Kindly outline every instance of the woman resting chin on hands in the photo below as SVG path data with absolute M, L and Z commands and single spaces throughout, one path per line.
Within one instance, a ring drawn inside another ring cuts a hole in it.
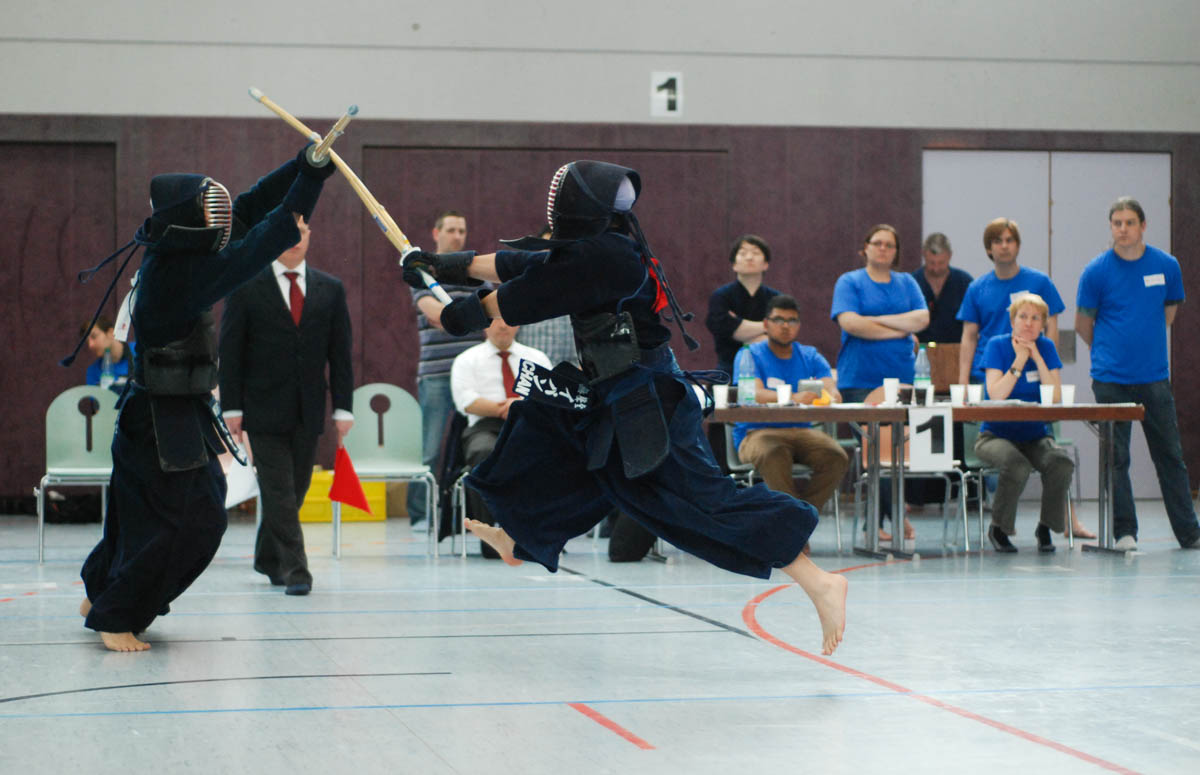
M 1014 534 L 1017 504 L 1032 470 L 1036 469 L 1041 473 L 1043 486 L 1039 521 L 1035 534 L 1039 552 L 1054 552 L 1049 531 L 1063 532 L 1066 524 L 1067 493 L 1074 473 L 1073 459 L 1054 443 L 1051 425 L 1040 422 L 984 422 L 974 449 L 979 458 L 999 473 L 988 536 L 997 552 L 1014 553 L 1018 550 L 1008 539 Z M 1036 402 L 1040 400 L 1040 385 L 1054 385 L 1054 402 L 1060 401 L 1062 364 L 1053 341 L 1042 335 L 1049 308 L 1039 295 L 1026 292 L 1016 296 L 1009 308 L 1012 333 L 992 337 L 987 343 L 984 355 L 987 396 L 998 401 L 1010 398 Z

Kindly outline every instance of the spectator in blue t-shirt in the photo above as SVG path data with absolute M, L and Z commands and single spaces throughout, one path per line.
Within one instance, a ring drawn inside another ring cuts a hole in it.
M 837 362 L 837 385 L 846 402 L 860 402 L 886 378 L 899 378 L 902 383 L 913 382 L 915 359 L 915 333 L 929 326 L 929 311 L 922 293 L 912 274 L 893 271 L 899 263 L 900 242 L 897 230 L 888 224 L 877 224 L 867 231 L 860 253 L 865 259 L 865 267 L 844 274 L 836 281 L 830 316 L 842 329 L 840 350 Z
M 128 378 L 136 348 L 133 342 L 123 342 L 116 338 L 114 321 L 106 315 L 101 314 L 87 334 L 87 348 L 97 358 L 88 366 L 85 377 L 85 385 L 100 385 L 103 355 L 108 350 L 113 366 L 114 383 L 109 388 L 121 393 Z M 80 335 L 84 334 L 85 328 L 81 327 Z
M 1042 272 L 1018 265 L 1021 240 L 1019 228 L 1014 220 L 997 217 L 986 226 L 983 236 L 984 248 L 995 267 L 992 271 L 975 279 L 969 287 L 956 317 L 963 322 L 958 383 L 984 383 L 983 347 L 992 337 L 1011 333 L 1008 308 L 1018 293 L 1028 291 L 1041 296 L 1048 306 L 1048 316 L 1045 325 L 1045 336 L 1057 343 L 1058 333 L 1057 317 L 1065 308 L 1061 296 L 1048 276 Z
M 733 359 L 743 344 L 763 341 L 765 334 L 763 322 L 767 301 L 780 293 L 762 282 L 771 260 L 771 249 L 766 241 L 756 235 L 748 234 L 736 238 L 729 256 L 730 265 L 737 279 L 718 288 L 712 293 L 705 322 L 714 339 L 714 348 L 717 358 L 716 368 L 733 376 Z
M 733 443 L 742 462 L 752 464 L 769 488 L 809 502 L 820 510 L 839 485 L 849 465 L 848 455 L 835 439 L 808 423 L 737 423 L 733 431 Z M 815 347 L 799 344 L 800 316 L 798 304 L 793 297 L 780 294 L 768 301 L 764 320 L 766 339 L 742 349 L 734 363 L 739 375 L 745 358 L 751 358 L 756 379 L 756 401 L 764 404 L 777 402 L 776 389 L 783 384 L 793 386 L 795 403 L 808 404 L 821 397 L 820 391 L 802 389 L 805 380 L 819 380 L 834 402 L 840 401 L 829 364 Z M 798 490 L 791 472 L 795 462 L 812 468 L 812 477 Z
M 1014 553 L 1018 550 L 1008 539 L 1014 534 L 1017 505 L 1032 470 L 1039 470 L 1042 480 L 1041 512 L 1035 534 L 1039 552 L 1054 552 L 1050 531 L 1065 531 L 1068 492 L 1074 472 L 1074 460 L 1055 444 L 1051 427 L 1043 422 L 988 422 L 982 424 L 974 450 L 982 461 L 999 472 L 988 537 L 997 552 Z M 1061 400 L 1061 362 L 1053 341 L 1042 334 L 1048 314 L 1046 302 L 1037 294 L 1026 292 L 1018 295 L 1010 305 L 1009 314 L 1012 332 L 995 336 L 987 341 L 984 351 L 987 396 L 993 400 L 1015 399 L 1038 402 L 1042 385 L 1054 385 L 1054 403 Z
M 1200 548 L 1200 526 L 1192 502 L 1187 471 L 1183 458 L 1176 411 L 1169 379 L 1167 332 L 1185 295 L 1179 264 L 1174 257 L 1144 242 L 1146 223 L 1143 207 L 1131 197 L 1121 197 L 1110 207 L 1109 218 L 1113 247 L 1089 262 L 1080 279 L 1077 294 L 1076 332 L 1091 348 L 1091 374 L 1095 399 L 1101 403 L 1139 402 L 1146 408 L 1142 424 L 1171 526 L 1181 548 Z M 1115 548 L 1127 551 L 1136 549 L 1138 523 L 1129 472 L 1131 423 L 1115 423 L 1113 501 Z

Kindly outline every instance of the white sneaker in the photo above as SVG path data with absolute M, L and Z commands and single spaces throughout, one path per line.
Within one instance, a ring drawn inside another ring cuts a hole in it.
M 1128 552 L 1137 550 L 1137 546 L 1136 539 L 1130 535 L 1119 537 L 1114 546 L 1117 551 Z

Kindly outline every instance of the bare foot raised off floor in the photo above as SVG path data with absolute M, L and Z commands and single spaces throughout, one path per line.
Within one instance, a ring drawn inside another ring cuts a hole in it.
M 79 609 L 80 616 L 87 617 L 92 607 L 91 599 L 85 598 L 81 603 Z
M 140 640 L 135 637 L 132 632 L 117 633 L 99 632 L 106 649 L 123 652 L 145 651 L 151 648 L 151 644 Z
M 812 562 L 807 556 L 800 554 L 794 561 L 782 569 L 789 576 L 795 580 L 809 597 L 817 611 L 822 629 L 822 654 L 829 656 L 835 651 L 843 638 L 846 621 L 846 601 L 848 582 L 844 576 L 825 571 Z
M 514 557 L 515 542 L 501 527 L 489 525 L 477 520 L 468 518 L 463 521 L 466 529 L 492 547 L 506 564 L 513 566 L 521 565 L 523 561 Z
M 840 574 L 829 574 L 832 578 L 827 581 L 818 592 L 811 596 L 817 610 L 822 627 L 823 648 L 822 654 L 828 656 L 832 654 L 843 639 L 846 619 L 845 605 L 848 588 L 848 580 Z

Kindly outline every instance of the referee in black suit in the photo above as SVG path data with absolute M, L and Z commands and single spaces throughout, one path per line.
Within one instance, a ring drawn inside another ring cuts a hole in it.
M 247 432 L 260 487 L 262 521 L 256 540 L 253 568 L 292 595 L 307 595 L 312 586 L 299 519 L 299 509 L 309 488 L 319 434 L 323 433 L 327 391 L 332 394 L 333 416 L 339 443 L 353 424 L 352 403 L 351 324 L 343 285 L 338 278 L 309 267 L 305 260 L 311 232 L 303 218 L 297 219 L 302 239 L 226 300 L 221 322 L 219 380 L 224 416 L 232 433 Z

